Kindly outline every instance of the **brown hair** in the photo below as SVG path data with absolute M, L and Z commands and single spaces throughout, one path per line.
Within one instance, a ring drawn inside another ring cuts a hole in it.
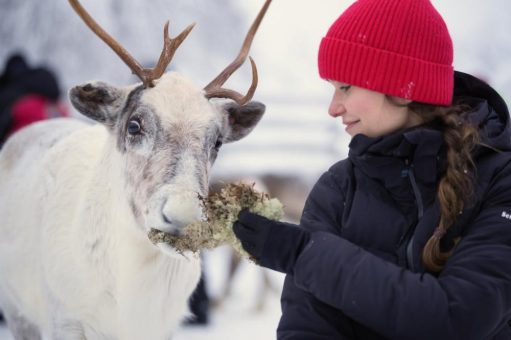
M 427 242 L 422 252 L 423 262 L 427 270 L 434 272 L 440 272 L 455 248 L 443 253 L 440 247 L 440 241 L 448 229 L 452 227 L 472 196 L 475 173 L 475 168 L 472 156 L 474 149 L 481 142 L 477 126 L 469 123 L 464 117 L 470 110 L 468 106 L 460 103 L 456 103 L 449 107 L 445 107 L 413 102 L 408 105 L 410 110 L 418 115 L 427 123 L 433 123 L 441 129 L 446 147 L 446 169 L 439 183 L 437 192 L 441 215 L 439 223 L 433 234 Z

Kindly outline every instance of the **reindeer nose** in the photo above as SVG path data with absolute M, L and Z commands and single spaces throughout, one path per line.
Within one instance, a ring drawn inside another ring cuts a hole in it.
M 166 202 L 163 206 L 162 213 L 162 218 L 164 223 L 170 226 L 172 230 L 178 233 L 182 229 L 191 223 L 200 219 L 202 215 L 202 211 L 200 207 L 199 202 L 196 198 L 180 197 L 179 198 L 169 199 Z
M 162 214 L 165 225 L 164 227 L 160 229 L 173 236 L 181 236 L 182 232 L 182 228 L 184 228 L 183 224 L 171 221 L 173 220 L 169 220 L 165 214 Z
M 166 224 L 172 224 L 172 220 L 170 220 L 163 212 L 162 215 L 163 219 Z
M 168 217 L 163 211 L 162 216 L 163 220 L 165 224 L 170 225 L 173 227 L 169 232 L 169 234 L 176 236 L 180 235 L 181 231 L 181 229 L 185 227 L 185 226 L 189 224 L 177 218 L 174 218 Z
M 179 228 L 179 230 L 182 226 L 181 222 L 180 225 L 176 225 L 177 221 L 172 220 L 171 218 L 166 216 L 165 213 L 162 213 L 162 217 L 165 224 L 169 225 L 173 225 L 175 228 Z M 171 231 L 170 233 L 176 236 L 176 235 L 180 233 L 178 233 Z

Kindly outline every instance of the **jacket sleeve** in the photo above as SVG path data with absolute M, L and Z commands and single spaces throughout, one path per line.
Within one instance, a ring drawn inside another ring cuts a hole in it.
M 291 339 L 296 340 L 335 339 L 345 340 L 354 339 L 352 321 L 339 310 L 319 301 L 316 297 L 302 289 L 296 287 L 293 276 L 287 275 L 285 281 L 281 299 L 282 315 L 277 331 L 277 338 L 283 340 Z M 334 180 L 332 172 L 326 172 L 318 181 L 310 193 L 305 205 L 302 217 L 302 225 L 307 226 L 310 231 L 320 231 L 335 232 L 335 227 L 338 222 L 338 216 L 342 215 L 343 199 L 342 194 Z
M 344 315 L 341 311 L 326 304 L 318 300 L 311 294 L 301 289 L 297 288 L 291 275 L 287 275 L 285 281 L 281 301 L 283 313 L 277 331 L 277 339 L 282 340 L 350 340 L 355 339 L 354 331 L 352 321 Z
M 428 274 L 413 273 L 374 255 L 342 238 L 327 232 L 318 231 L 313 233 L 310 241 L 298 259 L 295 269 L 294 282 L 298 289 L 306 291 L 322 302 L 339 309 L 348 316 L 384 336 L 393 339 L 452 339 L 477 340 L 491 338 L 511 319 L 511 215 L 511 186 L 509 182 L 511 171 L 509 166 L 493 180 L 479 213 L 466 229 L 462 239 L 441 273 L 438 277 Z

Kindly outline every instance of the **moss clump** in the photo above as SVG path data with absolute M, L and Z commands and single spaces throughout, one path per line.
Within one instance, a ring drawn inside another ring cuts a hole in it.
M 276 198 L 270 199 L 267 194 L 258 192 L 254 189 L 254 184 L 236 183 L 231 183 L 222 188 L 218 193 L 210 194 L 203 202 L 205 213 L 206 211 L 207 221 L 198 221 L 186 226 L 181 236 L 173 236 L 158 230 L 152 229 L 149 233 L 148 237 L 154 244 L 163 242 L 170 245 L 180 252 L 189 251 L 196 252 L 202 249 L 211 249 L 223 244 L 229 244 L 242 256 L 249 257 L 248 253 L 244 251 L 240 242 L 236 237 L 232 229 L 239 213 L 243 209 L 248 208 L 251 212 L 259 214 L 273 220 L 280 220 L 283 215 L 283 206 Z

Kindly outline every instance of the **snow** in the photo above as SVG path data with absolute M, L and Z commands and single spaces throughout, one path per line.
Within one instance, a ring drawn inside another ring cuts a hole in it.
M 233 280 L 233 286 L 232 293 L 220 307 L 214 310 L 211 324 L 206 327 L 184 327 L 176 335 L 174 340 L 188 340 L 203 339 L 207 336 L 211 340 L 226 340 L 243 339 L 249 340 L 274 339 L 277 325 L 280 318 L 280 294 L 284 275 L 261 268 L 248 261 L 243 261 Z M 229 249 L 222 247 L 206 253 L 205 264 L 209 293 L 212 298 L 218 297 L 224 287 L 226 275 L 226 262 Z M 262 279 L 263 271 L 267 274 L 276 290 L 263 290 Z M 261 300 L 265 301 L 263 309 L 258 310 L 257 305 Z

